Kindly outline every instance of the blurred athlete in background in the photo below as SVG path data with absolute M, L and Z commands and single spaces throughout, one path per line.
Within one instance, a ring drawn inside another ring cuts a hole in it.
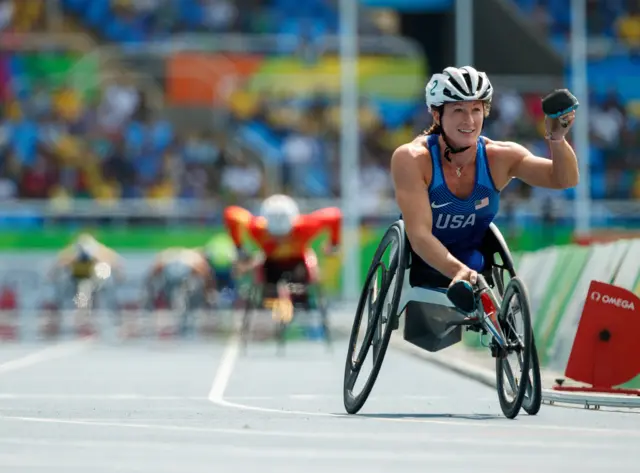
M 224 221 L 230 235 L 238 251 L 239 259 L 236 269 L 239 275 L 251 270 L 257 270 L 256 275 L 259 282 L 275 285 L 286 273 L 292 274 L 295 283 L 309 284 L 320 280 L 317 255 L 310 245 L 313 239 L 324 230 L 329 230 L 329 242 L 324 251 L 328 254 L 335 254 L 340 243 L 342 215 L 340 209 L 333 207 L 324 208 L 308 214 L 301 214 L 296 201 L 287 195 L 277 194 L 264 200 L 257 217 L 246 209 L 236 206 L 229 206 L 224 213 Z M 243 237 L 247 234 L 259 248 L 261 253 L 255 258 L 250 258 L 243 246 Z

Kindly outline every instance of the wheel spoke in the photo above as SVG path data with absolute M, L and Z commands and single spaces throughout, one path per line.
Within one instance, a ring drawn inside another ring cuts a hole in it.
M 504 365 L 503 369 L 505 373 L 514 397 L 517 395 L 518 389 L 518 384 L 516 378 L 514 377 L 513 372 L 507 359 L 506 357 L 504 361 Z

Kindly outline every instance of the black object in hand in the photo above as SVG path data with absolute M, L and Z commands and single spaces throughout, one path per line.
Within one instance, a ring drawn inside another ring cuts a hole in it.
M 542 105 L 543 111 L 549 118 L 557 118 L 570 112 L 577 109 L 579 105 L 577 98 L 567 89 L 557 89 L 542 99 Z

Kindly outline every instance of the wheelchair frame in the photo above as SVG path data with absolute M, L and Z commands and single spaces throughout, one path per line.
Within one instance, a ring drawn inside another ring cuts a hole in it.
M 478 299 L 484 294 L 490 298 L 500 314 L 490 319 L 481 304 L 475 314 L 479 317 L 469 317 L 457 309 L 447 297 L 445 288 L 404 287 L 405 276 L 410 270 L 410 245 L 404 227 L 404 222 L 400 219 L 388 228 L 377 249 L 367 275 L 358 305 L 349 343 L 344 376 L 344 404 L 348 413 L 355 414 L 363 406 L 375 383 L 393 331 L 399 329 L 399 318 L 405 313 L 405 340 L 429 351 L 438 351 L 461 341 L 462 327 L 492 336 L 491 355 L 496 358 L 496 384 L 503 413 L 510 418 L 514 418 L 522 406 L 529 415 L 536 415 L 541 406 L 541 386 L 538 357 L 535 345 L 526 288 L 516 274 L 511 254 L 502 235 L 496 225 L 492 223 L 485 235 L 480 248 L 486 262 L 484 271 L 478 275 L 478 283 L 475 292 Z M 508 363 L 503 367 L 505 355 L 512 350 L 518 351 L 519 342 L 512 347 L 502 332 L 500 323 L 509 313 L 508 304 L 504 307 L 503 302 L 508 299 L 509 304 L 515 295 L 524 301 L 521 308 L 526 323 L 524 347 L 528 353 L 523 353 L 523 373 L 533 373 L 517 389 L 517 394 L 511 403 L 505 399 L 503 389 L 505 372 L 510 384 L 514 387 L 515 379 Z M 367 300 L 378 289 L 374 277 L 378 268 L 384 265 L 381 259 L 387 248 L 395 242 L 396 248 L 392 249 L 389 268 L 385 271 L 379 292 L 374 300 L 369 302 L 368 325 L 358 356 L 354 359 L 355 344 Z M 370 347 L 373 348 L 374 366 L 360 395 L 354 396 L 352 390 Z M 413 330 L 422 331 L 428 335 L 420 340 L 408 340 L 407 329 L 411 319 L 418 321 Z M 378 303 L 385 300 L 394 278 L 398 279 L 393 286 L 392 302 L 388 304 Z M 505 287 L 504 276 L 505 270 L 511 279 Z M 385 317 L 382 313 L 387 306 L 393 311 Z M 373 281 L 375 287 L 368 289 Z
M 283 353 L 286 340 L 286 331 L 295 318 L 296 310 L 319 311 L 325 341 L 330 348 L 332 341 L 329 325 L 327 301 L 319 281 L 305 283 L 305 291 L 307 300 L 305 304 L 293 302 L 290 298 L 286 300 L 291 304 L 292 314 L 290 320 L 279 320 L 276 330 L 276 339 L 278 343 L 278 352 Z M 280 279 L 274 283 L 265 281 L 252 285 L 245 300 L 245 308 L 241 324 L 240 333 L 243 348 L 246 353 L 249 342 L 254 311 L 265 309 L 280 310 L 276 308 L 265 307 L 265 300 L 272 299 L 279 301 L 278 297 L 266 299 L 265 294 L 268 287 L 274 288 L 276 293 L 279 284 L 300 284 L 290 282 L 289 273 L 284 273 Z M 313 305 L 309 302 L 311 297 L 316 301 Z

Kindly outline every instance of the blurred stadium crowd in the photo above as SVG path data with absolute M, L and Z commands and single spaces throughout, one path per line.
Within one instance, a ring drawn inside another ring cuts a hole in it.
M 65 84 L 46 83 L 47 69 L 64 68 L 65 52 L 26 53 L 6 50 L 0 53 L 0 95 L 3 104 L 0 119 L 0 199 L 177 197 L 188 198 L 218 197 L 230 202 L 265 195 L 266 170 L 263 161 L 247 154 L 222 128 L 206 133 L 184 133 L 168 119 L 157 116 L 144 90 L 125 78 L 105 81 L 95 94 L 83 94 Z M 181 32 L 303 33 L 302 52 L 324 34 L 337 32 L 336 1 L 322 0 L 61 0 L 62 12 L 100 41 L 141 43 Z M 268 95 L 247 104 L 240 93 L 230 108 L 229 128 L 248 123 L 268 130 L 277 140 L 287 191 L 302 197 L 334 197 L 339 195 L 339 113 L 333 97 L 319 95 L 307 101 L 291 100 L 275 105 Z M 611 88 L 601 81 L 593 80 L 590 121 L 592 142 L 591 159 L 593 198 L 640 198 L 640 128 L 638 121 L 640 109 L 625 90 Z M 364 201 L 393 196 L 387 163 L 394 148 L 431 125 L 419 92 L 413 105 L 395 120 L 389 120 L 384 109 L 374 107 L 363 98 L 361 109 L 361 187 Z M 484 133 L 491 138 L 518 140 L 540 155 L 547 155 L 539 95 L 499 89 Z M 604 37 L 633 46 L 640 45 L 640 11 L 637 1 L 609 0 L 589 3 L 589 31 L 592 38 Z M 0 0 L 0 34 L 46 30 L 46 3 L 40 0 Z M 569 22 L 566 0 L 516 0 L 522 11 L 547 30 L 551 41 L 559 48 L 566 39 Z M 360 26 L 366 33 L 396 34 L 388 15 Z M 633 50 L 605 60 L 608 68 L 614 60 L 624 75 L 632 63 Z M 511 191 L 526 196 L 529 188 L 516 184 Z

